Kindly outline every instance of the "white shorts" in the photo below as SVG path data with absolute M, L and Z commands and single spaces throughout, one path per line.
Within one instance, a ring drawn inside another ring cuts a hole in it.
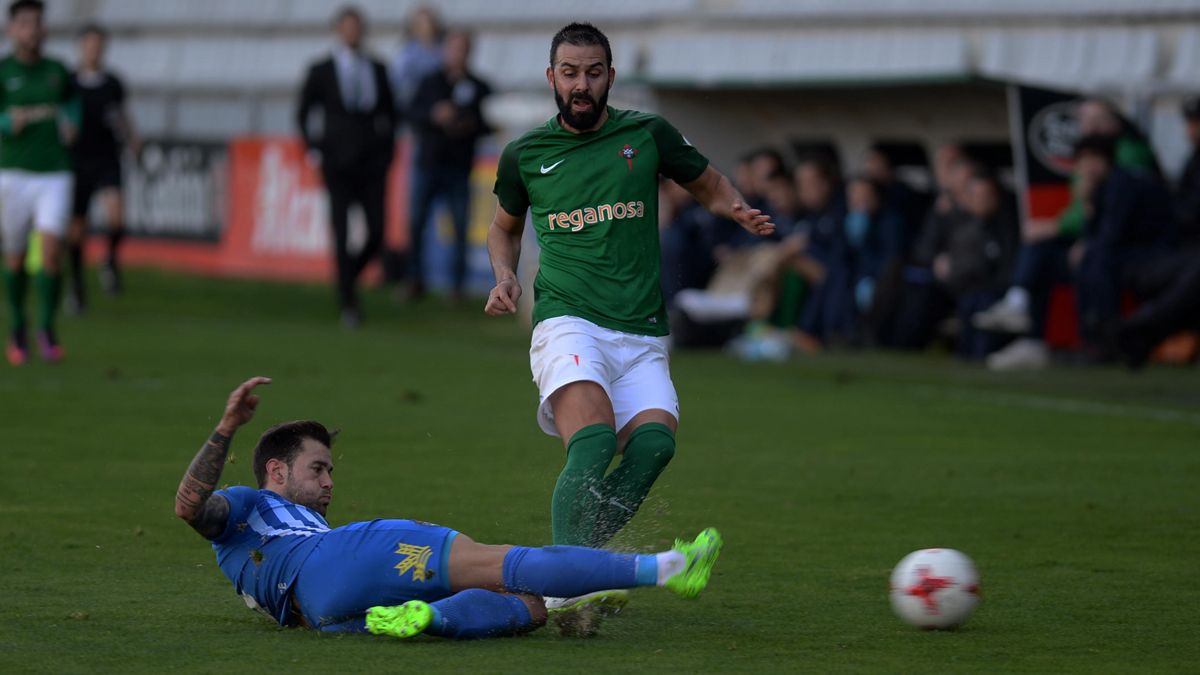
M 549 400 L 550 396 L 561 387 L 575 381 L 592 381 L 603 387 L 612 402 L 617 430 L 622 429 L 637 413 L 652 409 L 663 409 L 679 419 L 678 398 L 669 373 L 669 357 L 665 338 L 632 334 L 604 328 L 584 319 L 563 315 L 542 321 L 533 330 L 530 353 L 531 371 L 540 396 L 537 417 L 540 428 L 549 435 L 558 436 Z
M 18 254 L 26 251 L 30 226 L 37 230 L 61 238 L 66 234 L 72 198 L 73 176 L 68 172 L 41 173 L 18 170 L 1 170 L 0 175 L 0 242 L 6 254 Z

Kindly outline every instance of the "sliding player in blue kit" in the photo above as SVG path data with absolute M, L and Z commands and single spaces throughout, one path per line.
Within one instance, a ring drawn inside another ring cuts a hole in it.
M 280 624 L 329 631 L 368 632 L 405 638 L 423 634 L 455 638 L 479 638 L 521 634 L 545 624 L 546 611 L 542 596 L 569 597 L 606 589 L 661 585 L 686 598 L 696 597 L 706 586 L 721 546 L 721 536 L 710 527 L 689 543 L 678 541 L 671 551 L 648 555 L 616 553 L 574 546 L 527 547 L 483 545 L 452 529 L 412 520 L 372 520 L 331 528 L 325 518 L 333 489 L 330 433 L 317 421 L 299 421 L 275 425 L 263 434 L 254 450 L 253 466 L 259 489 L 239 486 L 217 490 L 234 432 L 252 419 L 260 398 L 252 390 L 271 381 L 257 376 L 235 389 L 214 432 L 195 457 L 179 485 L 174 512 L 212 543 L 220 568 L 249 606 L 265 613 Z

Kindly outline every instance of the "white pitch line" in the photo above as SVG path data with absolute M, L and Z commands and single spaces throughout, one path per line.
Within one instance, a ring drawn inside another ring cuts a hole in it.
M 1200 426 L 1200 414 L 1176 409 L 1109 403 L 1027 394 L 1011 394 L 981 391 L 961 388 L 944 388 L 924 386 L 917 386 L 912 389 L 919 395 L 930 397 L 948 397 L 1036 410 L 1064 412 L 1103 416 L 1112 416 L 1168 422 L 1182 422 Z

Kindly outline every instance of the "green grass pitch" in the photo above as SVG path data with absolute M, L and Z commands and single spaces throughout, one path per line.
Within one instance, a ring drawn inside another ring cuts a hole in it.
M 475 307 L 452 310 L 435 301 L 399 309 L 373 296 L 365 329 L 353 335 L 338 329 L 325 288 L 209 281 L 141 271 L 118 302 L 96 295 L 91 315 L 61 324 L 68 362 L 0 370 L 0 672 L 270 672 L 281 667 L 313 672 L 431 671 L 762 672 L 1195 672 L 1200 653 L 1200 370 L 1158 368 L 1136 377 L 1117 370 L 1070 370 L 1001 377 L 939 357 L 868 354 L 797 360 L 784 365 L 744 365 L 717 353 L 679 353 L 672 364 L 684 411 L 678 453 L 643 510 L 616 543 L 648 552 L 710 524 L 722 529 L 727 544 L 709 590 L 693 603 L 653 590 L 636 591 L 627 613 L 605 623 L 598 639 L 571 641 L 549 628 L 523 638 L 459 643 L 427 638 L 405 643 L 366 636 L 332 636 L 280 628 L 246 609 L 217 569 L 209 546 L 172 515 L 172 500 L 179 477 L 215 422 L 230 389 L 250 374 L 273 376 L 256 420 L 237 437 L 226 481 L 249 484 L 252 441 L 270 422 L 312 416 L 343 430 L 333 450 L 337 469 L 331 524 L 379 516 L 410 517 L 447 524 L 486 542 L 549 543 L 549 496 L 562 459 L 562 448 L 535 427 L 525 330 L 512 320 L 488 319 Z M 923 633 L 905 626 L 889 612 L 885 586 L 892 566 L 910 550 L 933 546 L 957 547 L 973 557 L 982 573 L 984 601 L 971 622 L 957 632 Z

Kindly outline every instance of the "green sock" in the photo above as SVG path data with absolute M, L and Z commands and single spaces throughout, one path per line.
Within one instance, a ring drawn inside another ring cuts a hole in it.
M 557 481 L 552 500 L 552 532 L 554 544 L 586 546 L 592 538 L 598 516 L 604 475 L 616 452 L 617 440 L 615 430 L 606 424 L 595 424 L 583 428 L 574 434 L 568 443 L 566 463 Z
M 50 274 L 43 268 L 37 272 L 35 279 L 38 297 L 38 326 L 40 330 L 51 331 L 53 327 L 55 315 L 59 301 L 59 293 L 61 285 L 61 274 Z
M 15 331 L 23 331 L 25 327 L 25 301 L 27 282 L 27 276 L 24 269 L 15 271 L 4 265 L 3 273 L 11 327 Z
M 660 423 L 647 423 L 636 428 L 628 440 L 620 464 L 604 478 L 601 490 L 603 498 L 598 525 L 588 546 L 602 547 L 631 520 L 648 494 L 655 481 L 673 457 L 675 450 L 675 436 L 668 426 Z

